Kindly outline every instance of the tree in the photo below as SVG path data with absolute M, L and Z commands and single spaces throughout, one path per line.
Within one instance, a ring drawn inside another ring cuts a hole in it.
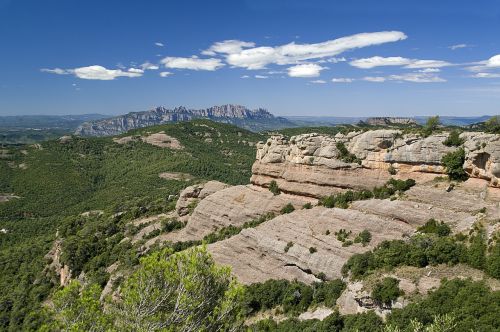
M 399 280 L 391 277 L 386 277 L 383 281 L 376 284 L 372 292 L 372 298 L 379 303 L 387 306 L 391 305 L 392 301 L 396 300 L 399 296 L 405 294 L 399 287 Z
M 463 181 L 467 180 L 468 176 L 464 169 L 463 170 L 463 165 L 465 161 L 465 152 L 463 148 L 459 148 L 458 150 L 449 153 L 443 156 L 441 162 L 445 167 L 448 175 L 451 180 Z
M 217 267 L 205 247 L 196 247 L 185 251 L 171 255 L 171 251 L 167 249 L 151 255 L 142 260 L 140 268 L 125 282 L 121 293 L 122 301 L 113 306 L 112 310 L 116 315 L 116 327 L 122 331 L 220 331 L 235 331 L 241 326 L 243 314 L 243 288 L 231 277 L 229 267 Z
M 77 281 L 72 281 L 69 285 L 55 293 L 53 298 L 54 308 L 54 316 L 55 320 L 52 324 L 43 326 L 40 330 L 45 331 L 61 330 L 64 331 L 104 331 L 112 329 L 112 322 L 109 316 L 104 313 L 100 300 L 101 289 L 98 285 L 93 285 L 87 288 L 82 289 L 82 285 Z
M 431 135 L 437 130 L 441 123 L 440 120 L 439 116 L 435 116 L 433 117 L 429 117 L 426 122 L 426 123 L 422 129 L 422 135 L 425 137 L 427 137 Z

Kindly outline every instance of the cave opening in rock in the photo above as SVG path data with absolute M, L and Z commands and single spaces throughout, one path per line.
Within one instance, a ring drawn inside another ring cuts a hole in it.
M 483 169 L 486 169 L 486 165 L 490 157 L 490 154 L 483 152 L 477 155 L 474 160 L 473 163 L 476 167 Z

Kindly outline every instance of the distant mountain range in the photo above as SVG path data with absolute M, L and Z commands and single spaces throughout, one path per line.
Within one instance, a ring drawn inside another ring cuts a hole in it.
M 0 116 L 0 130 L 35 129 L 35 130 L 50 129 L 55 129 L 74 130 L 83 122 L 96 120 L 106 118 L 107 116 L 99 114 L 84 114 L 82 115 L 29 115 L 7 116 Z
M 293 122 L 281 117 L 276 117 L 266 110 L 261 108 L 255 110 L 251 110 L 241 105 L 229 105 L 215 106 L 204 109 L 188 109 L 184 107 L 178 107 L 173 109 L 169 109 L 164 107 L 157 107 L 151 110 L 142 112 L 135 112 L 106 119 L 85 122 L 76 129 L 75 134 L 81 136 L 107 136 L 116 135 L 134 129 L 167 123 L 171 122 L 186 121 L 194 119 L 204 118 L 219 122 L 233 124 L 252 131 L 257 131 L 277 129 L 297 126 Z

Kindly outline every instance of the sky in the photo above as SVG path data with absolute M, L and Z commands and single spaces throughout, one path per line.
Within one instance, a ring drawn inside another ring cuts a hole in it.
M 459 116 L 494 115 L 500 113 L 500 1 L 496 0 L 397 0 L 352 0 L 348 1 L 294 0 L 170 0 L 166 1 L 100 0 L 0 0 L 0 115 L 101 113 L 110 115 L 151 109 L 156 106 L 201 108 L 230 103 L 255 108 L 262 107 L 277 115 L 314 116 L 389 116 L 438 115 Z

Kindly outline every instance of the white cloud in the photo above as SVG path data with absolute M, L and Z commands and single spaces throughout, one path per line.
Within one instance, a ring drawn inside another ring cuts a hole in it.
M 247 75 L 244 75 L 239 78 L 246 79 L 250 78 L 251 77 Z
M 288 68 L 288 76 L 293 77 L 317 77 L 321 74 L 319 73 L 326 68 L 321 66 L 317 64 L 313 64 L 309 63 L 310 64 L 301 64 L 294 66 Z
M 387 79 L 384 77 L 379 77 L 381 76 L 374 77 L 368 76 L 361 79 L 365 81 L 378 83 L 385 82 Z
M 333 78 L 331 81 L 334 83 L 350 83 L 354 81 L 354 79 L 350 78 Z
M 139 77 L 143 75 L 143 72 L 136 72 L 135 70 L 131 71 L 132 67 L 129 71 L 125 72 L 120 69 L 115 70 L 111 69 L 106 69 L 105 67 L 97 65 L 90 66 L 77 68 L 71 70 L 77 78 L 92 80 L 113 80 L 118 77 Z
M 435 73 L 440 72 L 442 71 L 438 68 L 427 68 L 423 69 L 417 71 L 419 72 L 424 73 Z
M 258 79 L 267 79 L 268 77 L 269 76 L 259 75 L 255 75 L 254 77 Z
M 161 72 L 160 71 L 159 76 L 163 77 L 167 77 L 174 74 L 172 72 L 164 71 L 165 72 Z
M 93 65 L 91 66 L 83 67 L 72 69 L 62 69 L 58 68 L 52 69 L 41 69 L 42 73 L 43 72 L 51 73 L 61 75 L 69 74 L 73 74 L 77 77 L 82 79 L 95 80 L 113 80 L 118 77 L 139 77 L 143 75 L 144 71 L 140 69 L 134 68 L 130 68 L 127 72 L 120 69 L 106 69 L 105 67 L 98 65 Z
M 312 80 L 314 81 L 310 81 L 310 83 L 317 84 L 323 84 L 328 83 L 324 80 Z
M 487 60 L 486 65 L 487 67 L 494 68 L 500 67 L 500 54 L 498 55 L 496 55 Z
M 389 76 L 389 80 L 402 81 L 417 83 L 430 83 L 441 82 L 445 82 L 447 81 L 437 76 L 432 74 L 420 73 L 407 73 L 409 74 L 397 75 L 393 75 Z
M 70 70 L 60 69 L 62 68 L 58 68 L 50 69 L 44 68 L 39 71 L 49 73 L 61 75 L 71 74 L 72 72 Z
M 327 59 L 326 62 L 333 63 L 345 62 L 348 60 L 344 57 L 338 58 L 334 57 L 333 58 Z
M 293 42 L 285 45 L 273 47 L 267 46 L 256 47 L 245 49 L 231 53 L 227 53 L 226 60 L 230 65 L 253 70 L 265 68 L 268 64 L 276 64 L 280 65 L 293 64 L 302 61 L 313 59 L 319 59 L 329 57 L 333 57 L 346 51 L 364 47 L 399 41 L 408 38 L 404 33 L 397 31 L 382 31 L 384 32 L 362 33 L 314 44 L 297 44 Z
M 374 57 L 358 59 L 350 62 L 350 65 L 358 68 L 365 69 L 369 69 L 382 66 L 405 66 L 405 68 L 417 69 L 418 68 L 437 68 L 452 65 L 449 63 L 444 61 L 436 60 L 426 60 L 412 59 L 401 57 L 386 57 L 374 56 Z
M 140 65 L 140 67 L 144 70 L 155 70 L 159 69 L 159 66 L 155 64 L 148 62 L 146 62 Z
M 134 68 L 130 68 L 129 67 L 128 72 L 133 73 L 143 74 L 144 72 L 144 70 L 142 69 Z
M 214 71 L 224 66 L 224 65 L 220 59 L 213 58 L 205 59 L 201 59 L 194 56 L 190 58 L 176 57 L 167 57 L 161 60 L 161 62 L 166 68 L 181 69 L 199 70 Z
M 254 47 L 255 43 L 251 42 L 247 42 L 236 40 L 225 40 L 225 41 L 214 43 L 209 49 L 202 51 L 203 56 L 204 55 L 214 56 L 218 53 L 227 54 L 231 54 L 241 52 L 245 48 Z
M 160 42 L 155 42 L 155 45 L 159 47 L 164 47 L 164 44 Z
M 470 47 L 469 45 L 465 44 L 455 44 L 457 45 L 452 45 L 448 47 L 448 48 L 452 50 L 456 50 L 458 49 Z
M 481 73 L 477 73 L 471 77 L 478 78 L 500 78 L 500 73 L 493 73 L 479 72 Z

